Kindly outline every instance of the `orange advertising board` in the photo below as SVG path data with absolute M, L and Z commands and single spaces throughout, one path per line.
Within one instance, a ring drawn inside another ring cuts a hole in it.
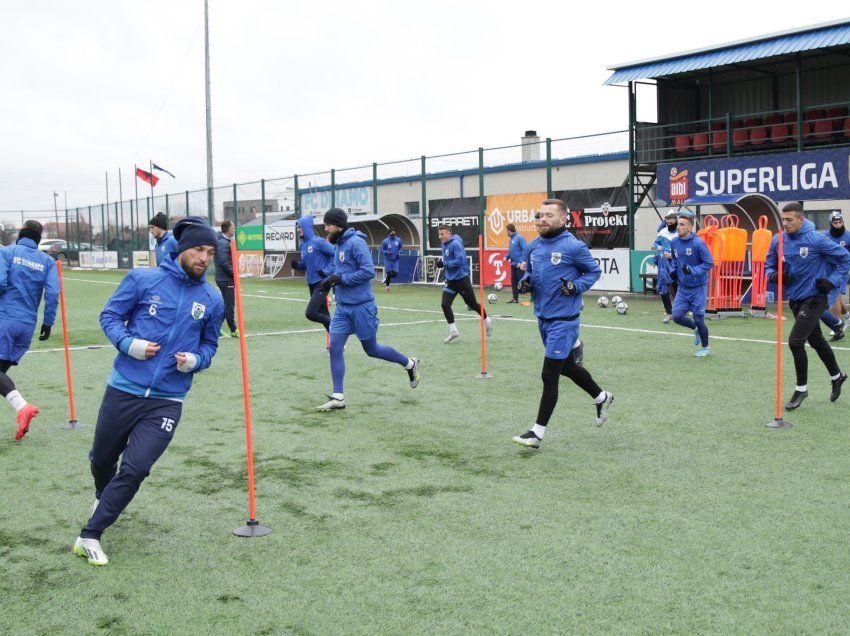
M 509 223 L 513 223 L 518 233 L 525 237 L 528 243 L 538 237 L 534 224 L 534 217 L 543 201 L 547 199 L 546 191 L 531 193 L 496 195 L 486 197 L 485 225 L 486 229 L 486 239 L 485 246 L 489 249 L 504 249 L 508 247 L 509 239 L 505 228 Z

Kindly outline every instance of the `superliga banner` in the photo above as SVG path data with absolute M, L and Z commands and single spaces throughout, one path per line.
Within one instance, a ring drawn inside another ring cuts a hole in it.
M 770 154 L 659 164 L 657 168 L 657 181 L 658 199 L 675 205 L 688 201 L 698 204 L 699 198 L 732 195 L 761 194 L 779 201 L 850 198 L 850 163 L 848 159 L 848 150 L 844 148 Z

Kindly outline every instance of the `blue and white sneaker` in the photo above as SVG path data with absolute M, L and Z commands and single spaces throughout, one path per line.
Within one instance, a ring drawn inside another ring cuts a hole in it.
M 696 357 L 706 357 L 710 355 L 710 348 L 708 347 L 703 347 L 698 350 L 694 355 Z
M 89 564 L 96 566 L 106 566 L 109 562 L 108 558 L 103 550 L 99 541 L 95 539 L 78 537 L 75 542 L 73 549 L 74 554 L 81 557 L 87 558 Z

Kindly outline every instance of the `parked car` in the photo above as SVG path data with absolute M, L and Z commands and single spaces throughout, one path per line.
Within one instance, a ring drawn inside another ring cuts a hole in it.
M 67 242 L 61 239 L 60 241 L 51 243 L 45 251 L 56 260 L 61 260 L 64 265 L 68 266 L 72 262 L 79 263 L 79 250 L 74 246 L 69 246 Z
M 44 252 L 49 253 L 52 246 L 58 244 L 65 244 L 65 241 L 62 239 L 42 239 L 39 244 L 38 247 L 39 250 Z

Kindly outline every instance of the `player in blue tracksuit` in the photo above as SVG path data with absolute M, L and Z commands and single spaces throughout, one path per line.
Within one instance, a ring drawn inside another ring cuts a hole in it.
M 222 296 L 205 280 L 205 272 L 214 259 L 217 235 L 203 218 L 189 216 L 178 222 L 174 229 L 178 242 L 177 255 L 166 259 L 159 268 L 130 270 L 100 314 L 100 326 L 118 351 L 100 409 L 89 459 L 95 486 L 95 501 L 90 518 L 74 544 L 73 551 L 93 565 L 106 565 L 109 561 L 100 544 L 101 534 L 112 524 L 131 501 L 154 464 L 170 443 L 180 420 L 183 402 L 192 384 L 193 374 L 209 367 L 217 349 L 224 310 Z
M 151 235 L 156 239 L 155 256 L 157 266 L 160 266 L 168 256 L 177 252 L 177 241 L 173 234 L 167 230 L 167 218 L 164 213 L 159 212 L 149 221 L 149 230 Z
M 694 213 L 686 209 L 678 211 L 677 236 L 671 242 L 671 253 L 662 256 L 670 260 L 670 275 L 678 286 L 672 309 L 672 318 L 676 323 L 694 331 L 694 344 L 702 347 L 694 354 L 697 358 L 710 355 L 708 328 L 704 321 L 709 273 L 714 264 L 710 251 L 704 241 L 693 232 L 695 219 Z M 692 315 L 692 319 L 685 316 L 689 310 Z
M 672 319 L 672 304 L 671 297 L 675 297 L 676 285 L 670 277 L 672 261 L 664 256 L 671 253 L 672 241 L 677 235 L 677 216 L 675 211 L 671 209 L 666 213 L 664 227 L 658 232 L 652 247 L 656 252 L 655 261 L 657 269 L 656 290 L 661 297 L 665 312 L 665 316 L 662 322 L 667 325 Z
M 449 328 L 449 335 L 444 339 L 444 343 L 450 343 L 460 335 L 456 325 L 452 305 L 457 294 L 461 295 L 469 310 L 484 316 L 485 324 L 485 332 L 487 336 L 492 335 L 492 324 L 491 320 L 479 303 L 471 283 L 469 266 L 463 242 L 460 236 L 454 235 L 449 225 L 438 225 L 438 235 L 441 246 L 442 257 L 436 262 L 437 268 L 445 268 L 446 285 L 443 289 L 441 306 Z
M 846 290 L 846 281 L 840 287 L 836 287 L 828 296 L 828 307 L 820 319 L 833 331 L 832 342 L 843 340 L 845 336 L 845 323 L 843 318 L 850 319 L 847 315 L 847 309 L 843 302 L 843 295 Z M 840 211 L 832 211 L 829 216 L 830 224 L 829 230 L 823 231 L 824 235 L 841 247 L 850 250 L 850 233 L 846 229 L 844 224 L 843 215 Z
M 778 247 L 779 235 L 773 236 L 766 260 L 765 271 L 769 281 L 782 285 L 783 298 L 787 299 L 795 320 L 787 341 L 794 360 L 796 379 L 795 390 L 785 408 L 791 410 L 798 408 L 808 395 L 807 379 L 808 361 L 805 346 L 807 342 L 818 355 L 829 373 L 831 384 L 830 401 L 837 400 L 847 375 L 840 370 L 831 347 L 822 334 L 819 322 L 828 305 L 828 295 L 846 282 L 850 268 L 850 255 L 847 250 L 815 230 L 814 224 L 805 218 L 802 205 L 795 202 L 784 205 L 780 217 L 783 227 L 783 275 L 780 282 L 778 268 Z
M 392 279 L 398 276 L 400 255 L 403 248 L 403 242 L 396 234 L 394 228 L 389 228 L 388 235 L 382 242 L 381 247 L 381 251 L 384 256 L 385 274 L 384 284 L 387 292 L 389 292 Z
M 345 373 L 344 346 L 349 336 L 355 333 L 367 355 L 402 365 L 407 371 L 411 388 L 416 388 L 420 382 L 419 363 L 418 358 L 409 358 L 391 347 L 378 343 L 376 338 L 379 323 L 372 284 L 375 274 L 374 265 L 363 234 L 348 226 L 346 213 L 338 208 L 331 208 L 324 216 L 324 226 L 329 240 L 335 247 L 332 273 L 322 281 L 321 285 L 327 293 L 334 286 L 336 299 L 336 308 L 331 320 L 329 353 L 333 390 L 327 402 L 316 408 L 323 411 L 343 409 L 347 406 L 344 395 L 344 377 Z
M 587 370 L 576 363 L 573 348 L 579 336 L 582 295 L 601 277 L 601 269 L 583 242 L 577 239 L 567 230 L 568 210 L 566 203 L 557 199 L 548 199 L 541 205 L 537 226 L 540 237 L 532 242 L 528 249 L 525 274 L 520 282 L 519 293 L 533 293 L 534 312 L 538 319 L 539 331 L 545 347 L 545 354 L 542 373 L 543 389 L 536 422 L 530 430 L 513 438 L 514 443 L 533 448 L 539 448 L 548 423 L 558 400 L 559 380 L 561 375 L 568 377 L 594 399 L 596 410 L 596 424 L 601 426 L 607 419 L 609 406 L 613 401 L 613 395 L 601 389 Z
M 519 265 L 524 262 L 524 256 L 527 248 L 527 244 L 524 236 L 517 232 L 514 224 L 511 223 L 506 226 L 506 230 L 509 237 L 508 251 L 503 260 L 510 262 L 511 270 L 511 276 L 512 298 L 507 303 L 518 303 L 518 287 L 520 278 L 525 274 L 520 268 L 519 270 Z
M 307 319 L 322 324 L 328 331 L 331 319 L 327 303 L 327 293 L 319 283 L 333 271 L 333 264 L 334 248 L 327 240 L 315 234 L 314 221 L 312 216 L 306 216 L 297 220 L 296 224 L 301 240 L 301 259 L 292 263 L 292 268 L 301 271 L 306 271 L 306 279 L 311 297 L 305 313 Z
M 11 366 L 17 365 L 30 346 L 37 321 L 39 304 L 44 297 L 44 314 L 39 340 L 43 341 L 49 338 L 54 321 L 59 293 L 59 281 L 54 259 L 38 249 L 43 227 L 39 221 L 27 220 L 20 232 L 16 244 L 0 249 L 0 393 L 16 411 L 17 425 L 16 439 L 20 440 L 28 431 L 30 423 L 38 413 L 38 408 L 24 399 L 7 373 Z

